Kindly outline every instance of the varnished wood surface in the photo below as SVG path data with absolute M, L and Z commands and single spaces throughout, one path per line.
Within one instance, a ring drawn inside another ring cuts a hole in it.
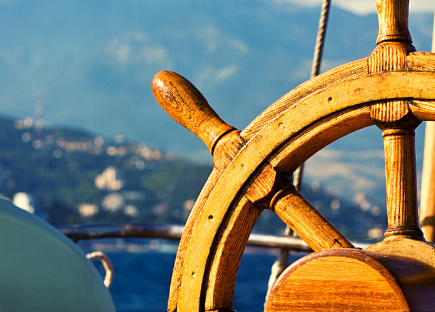
M 386 42 L 377 46 L 368 59 L 368 68 L 370 73 L 373 73 L 389 71 L 398 71 L 407 69 L 407 56 L 409 52 L 413 51 L 414 47 L 408 43 L 398 42 Z
M 422 175 L 420 209 L 420 226 L 424 234 L 425 239 L 431 242 L 435 242 L 435 194 L 434 190 L 435 182 L 435 122 L 426 122 L 424 150 L 423 165 Z
M 199 91 L 185 78 L 173 72 L 164 71 L 159 73 L 154 77 L 152 86 L 155 97 L 165 111 L 178 122 L 198 136 L 208 147 L 211 153 L 217 155 L 214 159 L 215 167 L 194 206 L 188 220 L 177 252 L 171 284 L 170 293 L 168 303 L 168 310 L 172 311 L 175 310 L 178 301 L 179 287 L 181 280 L 183 261 L 192 230 L 202 210 L 203 205 L 212 187 L 217 181 L 222 173 L 221 169 L 226 167 L 229 162 L 234 158 L 238 150 L 243 146 L 244 142 L 235 128 L 225 123 L 210 106 L 207 101 Z M 217 153 L 214 152 L 216 148 Z
M 155 75 L 152 85 L 154 95 L 161 106 L 171 117 L 198 136 L 208 147 L 213 155 L 214 146 L 220 138 L 235 128 L 225 123 L 209 105 L 203 96 L 188 80 L 174 72 L 164 71 Z
M 386 179 L 388 226 L 385 236 L 405 235 L 413 238 L 422 239 L 422 233 L 418 226 L 416 169 L 415 156 L 414 129 L 418 126 L 419 122 L 412 114 L 409 107 L 408 100 L 390 100 L 380 102 L 371 106 L 371 116 L 375 124 L 383 131 L 385 158 L 385 171 Z M 414 50 L 407 26 L 408 1 L 397 0 L 377 1 L 379 20 L 379 28 L 378 45 L 369 58 L 369 73 L 375 73 L 389 71 L 399 71 L 406 70 L 408 53 Z
M 376 0 L 379 24 L 379 30 L 378 37 L 376 43 L 379 44 L 386 41 L 399 41 L 412 42 L 411 36 L 408 29 L 409 0 Z
M 327 220 L 293 187 L 286 187 L 274 200 L 273 209 L 281 219 L 301 237 L 314 251 L 318 251 L 326 249 L 343 248 L 353 248 L 353 245 Z
M 435 118 L 434 111 L 435 105 L 435 101 L 431 100 L 415 100 L 409 101 L 408 100 L 408 104 L 413 116 L 418 120 L 421 121 L 425 120 L 429 120 L 433 121 Z
M 408 256 L 419 260 L 431 266 L 435 266 L 435 247 L 434 243 L 423 241 L 406 238 L 396 238 L 394 239 L 389 239 L 385 240 L 366 248 L 366 250 L 378 252 L 400 256 Z
M 395 129 L 391 129 L 383 132 L 386 159 L 385 160 L 385 171 L 387 186 L 387 200 L 388 228 L 386 232 L 386 237 L 394 235 L 405 235 L 412 238 L 423 239 L 422 233 L 418 226 L 418 212 L 416 171 L 415 148 L 415 134 L 413 130 Z
M 416 259 L 353 249 L 337 249 L 314 253 L 299 260 L 286 269 L 273 287 L 266 303 L 265 312 L 290 311 L 421 311 L 435 311 L 432 298 L 435 294 L 435 272 L 434 267 L 425 264 Z
M 187 221 L 179 244 L 175 261 L 171 280 L 168 304 L 168 311 L 175 311 L 177 307 L 182 276 L 185 256 L 194 227 L 198 221 L 203 209 L 205 203 L 213 187 L 219 180 L 221 172 L 215 168 L 209 177 L 196 201 Z
M 423 113 L 426 114 L 432 112 L 433 112 L 433 110 L 429 108 L 430 109 L 424 109 L 427 110 Z M 428 58 L 429 58 L 429 55 L 423 55 L 416 53 L 413 55 L 422 56 Z M 180 246 L 180 250 L 184 250 L 183 246 L 184 246 L 183 242 Z M 171 291 L 171 295 L 173 293 L 176 293 L 176 291 Z M 177 268 L 180 266 L 178 265 L 174 266 Z M 416 110 L 418 115 L 419 110 Z M 175 272 L 178 271 L 177 269 L 173 271 Z M 175 274 L 175 276 L 178 276 L 178 274 Z M 189 229 L 186 231 L 189 232 Z M 180 254 L 183 254 L 181 251 Z M 180 256 L 181 257 L 176 257 L 178 258 L 182 257 Z M 173 287 L 176 289 L 178 288 Z M 173 279 L 176 280 L 176 278 Z M 179 262 L 178 260 L 177 263 Z M 206 195 L 205 197 L 207 197 Z M 187 234 L 186 236 L 188 236 Z M 175 284 L 177 284 L 176 282 Z
M 367 58 L 358 60 L 333 69 L 327 72 L 317 76 L 292 90 L 279 99 L 271 105 L 257 117 L 242 131 L 241 136 L 247 141 L 251 139 L 259 130 L 272 120 L 280 116 L 286 109 L 298 102 L 302 98 L 307 96 L 307 90 L 310 89 L 318 91 L 319 90 L 328 88 L 333 85 L 349 79 L 355 79 L 367 74 L 368 68 Z
M 274 211 L 285 223 L 315 251 L 334 248 L 352 248 L 353 246 L 338 230 L 315 209 L 295 188 L 289 178 L 274 169 L 271 165 L 267 165 L 261 171 L 254 181 L 245 193 L 246 198 L 257 207 Z
M 242 198 L 242 200 L 238 203 L 226 225 L 226 230 L 222 237 L 220 237 L 213 255 L 213 261 L 207 276 L 208 280 L 214 281 L 214 283 L 208 283 L 206 291 L 205 310 L 211 310 L 218 307 L 232 307 L 233 296 L 237 273 L 244 248 L 254 225 L 260 215 L 261 211 L 252 204 L 246 198 Z
M 420 212 L 420 226 L 426 240 L 431 242 L 435 242 L 435 163 L 435 122 L 426 122 L 423 163 L 421 187 Z M 434 15 L 434 21 L 432 41 L 432 52 L 435 52 L 435 13 Z
M 404 236 L 417 239 L 423 239 L 423 235 L 418 226 L 418 218 L 416 170 L 414 130 L 421 122 L 413 115 L 409 105 L 409 100 L 384 100 L 371 106 L 371 116 L 374 122 L 383 132 L 385 159 L 385 166 L 388 224 L 388 228 L 384 237 Z M 379 28 L 378 45 L 369 58 L 369 73 L 381 73 L 387 71 L 403 71 L 407 69 L 407 55 L 415 49 L 412 45 L 407 23 L 408 13 L 408 0 L 378 0 L 377 4 L 379 20 Z
M 369 65 L 368 58 L 364 58 L 335 68 L 312 79 L 297 87 L 274 103 L 250 123 L 242 132 L 242 137 L 246 140 L 251 139 L 261 128 L 266 123 L 272 119 L 278 117 L 284 110 L 289 108 L 293 103 L 297 103 L 300 98 L 306 96 L 306 90 L 310 88 L 319 90 L 348 79 L 355 79 L 365 75 L 369 72 Z M 435 71 L 435 59 L 433 53 L 423 52 L 412 52 L 407 55 L 405 67 L 411 71 Z
M 315 123 L 296 134 L 290 143 L 283 145 L 270 162 L 271 166 L 282 172 L 293 172 L 298 164 L 305 162 L 309 157 L 331 143 L 345 135 L 363 128 L 374 125 L 370 115 L 370 105 L 362 106 L 356 109 L 348 109 L 344 110 L 339 113 L 323 118 L 320 123 Z
M 407 55 L 407 66 L 409 70 L 420 71 L 435 71 L 435 62 L 434 53 L 424 52 L 412 52 Z

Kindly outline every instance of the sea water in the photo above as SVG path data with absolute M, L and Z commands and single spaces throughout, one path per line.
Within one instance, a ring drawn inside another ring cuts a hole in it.
M 170 284 L 176 249 L 176 244 L 168 245 L 157 243 L 158 247 L 147 244 L 124 244 L 124 248 L 113 248 L 105 251 L 113 263 L 114 269 L 114 274 L 110 291 L 118 312 L 132 312 L 143 311 L 156 312 L 166 311 Z M 251 248 L 243 255 L 237 278 L 234 299 L 234 309 L 238 312 L 248 312 L 263 311 L 266 292 L 272 264 L 277 260 L 276 251 L 255 248 Z M 294 261 L 303 255 L 296 254 L 291 256 L 290 260 Z M 97 268 L 102 272 L 102 266 L 96 263 Z M 84 251 L 90 251 L 88 245 Z

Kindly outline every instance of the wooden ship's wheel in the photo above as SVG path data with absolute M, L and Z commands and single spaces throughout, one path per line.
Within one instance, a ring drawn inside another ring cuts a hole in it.
M 202 139 L 212 153 L 215 166 L 198 199 L 187 222 L 178 250 L 171 284 L 168 311 L 188 312 L 199 311 L 231 311 L 236 276 L 245 244 L 260 213 L 265 209 L 272 210 L 303 239 L 315 252 L 299 260 L 287 268 L 274 285 L 266 302 L 265 311 L 333 310 L 338 311 L 435 311 L 435 249 L 433 244 L 425 241 L 418 223 L 414 130 L 424 120 L 435 120 L 435 54 L 414 51 L 408 28 L 408 0 L 377 0 L 379 27 L 377 46 L 369 57 L 338 67 L 304 83 L 275 102 L 241 132 L 220 119 L 197 89 L 183 77 L 171 72 L 159 72 L 153 80 L 153 91 L 158 101 L 171 116 Z M 352 132 L 374 124 L 382 130 L 385 151 L 388 227 L 383 241 L 364 250 L 356 248 L 319 213 L 293 186 L 291 176 L 295 169 L 315 153 L 332 142 Z

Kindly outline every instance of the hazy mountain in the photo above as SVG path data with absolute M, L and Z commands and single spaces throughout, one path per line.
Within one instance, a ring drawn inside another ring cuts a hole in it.
M 78 0 L 51 1 L 45 0 L 22 0 L 0 3 L 0 10 L 0 112 L 19 117 L 32 116 L 35 102 L 43 100 L 44 118 L 53 123 L 83 127 L 108 136 L 119 134 L 138 141 L 143 140 L 154 146 L 185 154 L 205 147 L 200 141 L 176 124 L 162 111 L 153 98 L 150 86 L 153 75 L 160 70 L 174 70 L 189 78 L 201 91 L 224 120 L 242 129 L 264 109 L 285 93 L 308 78 L 318 22 L 319 8 L 303 8 L 290 4 L 264 0 L 246 1 L 163 0 L 133 1 L 99 0 L 90 1 Z M 375 15 L 360 16 L 332 7 L 326 43 L 323 68 L 328 69 L 349 61 L 368 56 L 374 47 L 377 33 L 377 19 Z M 415 45 L 420 50 L 429 50 L 432 27 L 432 15 L 411 15 L 410 26 Z M 358 136 L 358 140 L 349 140 L 339 144 L 340 148 L 366 148 L 367 136 L 372 135 L 373 130 Z
M 0 1 L 0 112 L 21 118 L 33 115 L 36 101 L 42 101 L 44 112 L 43 118 L 51 123 L 84 128 L 106 136 L 121 134 L 132 140 L 145 141 L 148 145 L 193 158 L 211 160 L 205 145 L 198 139 L 171 119 L 156 103 L 150 88 L 152 78 L 159 70 L 173 70 L 190 79 L 206 97 L 215 110 L 229 123 L 241 129 L 278 98 L 296 86 L 309 78 L 320 8 L 307 8 L 288 3 L 264 0 L 237 1 L 227 0 L 153 0 L 131 1 L 107 0 L 67 0 L 59 1 L 37 0 Z M 381 131 L 370 127 L 335 142 L 330 149 L 340 151 L 315 156 L 307 170 L 308 179 L 320 181 L 326 189 L 353 197 L 354 192 L 371 193 L 376 199 L 384 195 Z M 333 6 L 331 10 L 322 69 L 326 70 L 350 61 L 368 56 L 375 46 L 378 25 L 376 15 L 359 16 Z M 410 30 L 417 50 L 430 51 L 433 18 L 431 14 L 415 14 L 410 16 Z M 418 163 L 421 163 L 423 142 L 422 127 L 417 132 Z M 359 153 L 365 150 L 376 150 L 372 152 Z

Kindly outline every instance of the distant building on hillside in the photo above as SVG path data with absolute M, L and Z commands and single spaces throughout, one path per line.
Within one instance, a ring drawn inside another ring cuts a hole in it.
M 122 195 L 121 195 L 117 193 L 110 193 L 103 198 L 102 203 L 102 207 L 107 210 L 111 212 L 115 212 L 119 210 L 125 205 L 125 201 Z
M 93 149 L 93 145 L 91 141 L 67 141 L 63 139 L 58 139 L 56 143 L 57 143 L 57 146 L 69 152 L 81 152 L 91 150 Z
M 35 211 L 34 204 L 34 200 L 32 196 L 27 194 L 23 192 L 19 192 L 14 195 L 14 196 L 12 201 L 14 205 L 28 212 L 33 214 Z
M 89 217 L 93 216 L 98 213 L 98 206 L 94 204 L 86 203 L 82 203 L 78 206 L 78 210 L 81 216 L 84 217 Z
M 117 172 L 117 170 L 113 167 L 111 166 L 106 168 L 102 174 L 96 176 L 95 181 L 95 186 L 99 189 L 104 190 L 115 191 L 120 190 L 123 186 L 123 182 L 119 179 Z
M 44 219 L 46 219 L 46 215 L 44 211 L 41 210 L 33 196 L 29 194 L 22 192 L 18 192 L 13 196 L 12 203 L 19 208 L 20 208 L 28 212 L 36 215 Z

